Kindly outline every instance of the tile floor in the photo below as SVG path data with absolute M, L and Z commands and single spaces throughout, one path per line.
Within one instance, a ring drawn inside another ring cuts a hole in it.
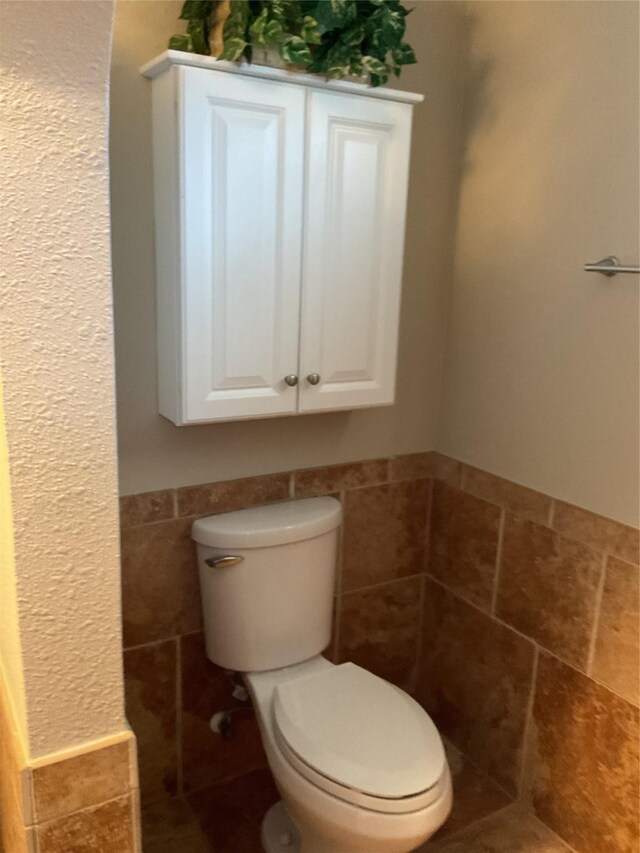
M 270 773 L 267 769 L 259 769 L 238 778 L 189 795 L 186 801 L 166 800 L 143 808 L 142 824 L 144 853 L 261 853 L 260 826 L 264 812 L 279 798 Z M 448 754 L 454 780 L 454 807 L 448 822 L 431 840 L 421 847 L 419 853 L 572 853 L 571 849 L 533 816 L 527 813 L 494 783 L 479 771 L 454 748 L 449 747 Z

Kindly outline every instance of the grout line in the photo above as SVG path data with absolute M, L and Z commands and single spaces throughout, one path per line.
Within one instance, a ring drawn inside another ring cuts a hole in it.
M 567 841 L 554 830 L 542 821 L 538 815 L 531 809 L 524 809 L 527 813 L 551 835 L 567 849 L 562 853 L 578 853 Z
M 38 837 L 38 833 L 35 826 L 25 826 L 24 828 L 27 841 L 27 849 L 28 853 L 39 853 L 40 847 Z M 138 851 L 134 852 L 138 853 Z
M 412 693 L 417 694 L 420 686 L 419 681 L 419 676 L 421 672 L 424 641 L 424 616 L 426 596 L 426 575 L 422 575 L 420 585 L 419 605 L 418 632 L 416 652 L 416 659 L 414 669 L 413 688 Z
M 501 568 L 503 545 L 506 516 L 506 509 L 502 507 L 498 531 L 498 541 L 497 545 L 495 566 L 494 573 L 494 579 L 490 609 L 491 616 L 495 616 L 496 612 Z
M 37 824 L 37 813 L 35 791 L 32 768 L 27 767 L 22 769 L 21 774 L 22 789 L 23 803 L 23 818 L 24 820 L 26 810 L 25 805 L 28 809 L 28 816 L 29 820 L 26 829 Z M 24 776 L 22 776 L 26 771 L 27 775 L 27 786 L 28 790 L 24 791 Z M 24 803 L 24 798 L 28 798 L 28 802 Z
M 176 638 L 176 778 L 177 796 L 183 799 L 184 793 L 183 786 L 183 767 L 182 730 L 182 662 L 181 639 L 178 635 Z
M 173 635 L 168 637 L 167 637 L 145 643 L 138 644 L 129 646 L 123 646 L 122 652 L 125 652 L 148 648 L 170 642 L 181 635 Z M 198 632 L 190 632 L 193 633 L 200 633 Z
M 289 472 L 289 488 L 288 486 L 289 494 L 289 498 L 295 498 L 295 472 Z
M 364 587 L 358 587 L 357 589 L 341 590 L 341 597 L 352 595 L 367 591 L 384 588 L 390 585 L 425 577 L 428 576 L 426 572 L 422 571 L 411 575 L 395 578 Z
M 429 557 L 429 551 L 431 528 L 431 521 L 433 512 L 434 498 L 434 482 L 433 478 L 428 478 L 427 499 L 427 508 L 425 522 L 424 538 L 425 550 L 425 556 L 424 567 L 427 568 Z
M 476 603 L 454 591 L 445 584 L 439 578 L 427 573 L 428 578 L 451 595 L 497 623 L 529 643 L 537 645 L 536 641 L 499 617 L 489 613 Z M 583 677 L 591 681 L 634 708 L 639 708 L 638 704 L 620 692 L 615 688 L 598 678 L 585 672 L 574 664 L 569 662 L 545 647 L 539 645 L 539 651 L 545 655 L 552 658 Z
M 35 822 L 29 826 L 22 828 L 35 830 L 60 821 L 65 821 L 77 815 L 96 810 L 108 804 L 126 799 L 130 801 L 139 791 L 137 790 L 133 791 L 129 791 L 83 806 L 64 813 L 49 817 L 39 822 Z M 8 852 L 13 853 L 13 851 Z
M 442 736 L 443 740 L 447 740 L 460 754 L 464 758 L 465 764 L 469 765 L 480 775 L 491 781 L 511 802 L 510 804 L 517 802 L 512 791 L 507 790 L 501 781 L 497 779 L 492 775 L 472 758 L 460 747 L 449 738 Z
M 524 788 L 529 758 L 529 742 L 533 717 L 533 712 L 537 681 L 539 654 L 539 647 L 536 643 L 534 646 L 534 655 L 530 689 L 527 704 L 521 751 L 521 764 L 518 776 L 517 787 L 517 796 L 520 801 L 523 798 Z
M 338 537 L 338 547 L 336 571 L 336 578 L 335 609 L 334 613 L 335 623 L 335 629 L 333 647 L 333 656 L 336 661 L 340 660 L 341 655 L 340 643 L 342 607 L 342 588 L 344 556 L 344 522 L 340 525 Z M 338 492 L 340 502 L 344 509 L 345 499 L 345 490 L 343 489 Z
M 555 498 L 551 497 L 550 501 L 550 505 L 547 523 L 548 527 L 553 529 L 553 525 L 555 514 L 556 502 Z
M 139 790 L 131 793 L 130 804 L 131 832 L 133 839 L 134 853 L 142 853 L 142 839 L 141 816 L 142 809 L 141 806 L 141 795 Z
M 432 843 L 435 843 L 434 852 L 435 853 L 439 850 L 446 850 L 450 842 L 454 842 L 471 828 L 481 828 L 482 825 L 504 812 L 517 807 L 517 801 L 512 801 L 494 811 L 484 815 L 476 820 L 462 826 L 457 829 L 443 838 L 434 842 L 429 842 L 428 847 L 430 848 Z M 480 840 L 482 836 L 476 836 Z
M 490 613 L 485 609 L 476 603 L 448 587 L 441 579 L 430 574 L 428 574 L 429 579 L 431 580 L 451 595 L 463 602 L 485 616 L 491 619 L 501 626 L 506 628 L 518 636 L 535 646 L 535 640 L 514 627 L 499 617 Z M 544 649 L 545 653 L 548 650 Z
M 605 553 L 603 557 L 599 581 L 596 595 L 595 608 L 587 661 L 586 668 L 586 672 L 589 677 L 592 669 L 596 648 L 597 638 L 600 622 L 601 608 L 605 584 L 608 555 Z

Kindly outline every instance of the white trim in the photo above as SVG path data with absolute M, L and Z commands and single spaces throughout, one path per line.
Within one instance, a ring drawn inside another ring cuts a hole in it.
M 176 64 L 231 73 L 251 77 L 256 77 L 326 90 L 361 95 L 367 97 L 413 104 L 421 103 L 425 97 L 421 94 L 381 87 L 372 88 L 362 83 L 339 80 L 327 81 L 319 75 L 302 72 L 293 72 L 282 69 L 254 64 L 223 61 L 207 56 L 174 50 L 167 50 L 142 66 L 139 73 L 152 80 Z

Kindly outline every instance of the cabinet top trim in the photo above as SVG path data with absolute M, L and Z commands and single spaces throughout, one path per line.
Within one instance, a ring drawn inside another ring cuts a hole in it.
M 424 95 L 383 87 L 373 88 L 361 83 L 339 80 L 326 81 L 318 75 L 302 72 L 293 72 L 278 68 L 245 63 L 238 63 L 218 60 L 212 57 L 173 50 L 167 50 L 148 62 L 140 68 L 140 73 L 151 80 L 175 65 L 181 65 L 237 74 L 244 76 L 275 80 L 325 90 L 355 94 L 367 97 L 412 104 L 421 103 L 424 99 Z

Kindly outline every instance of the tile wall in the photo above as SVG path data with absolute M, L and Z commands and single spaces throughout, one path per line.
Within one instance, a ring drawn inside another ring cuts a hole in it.
M 638 531 L 460 463 L 449 470 L 446 480 L 434 480 L 418 696 L 443 733 L 509 792 L 529 805 L 537 816 L 580 853 L 635 853 L 639 848 L 638 810 L 639 598 Z
M 235 705 L 228 676 L 208 661 L 204 654 L 195 548 L 190 539 L 190 525 L 198 516 L 302 496 L 334 494 L 344 506 L 333 643 L 326 653 L 334 662 L 352 660 L 415 694 L 451 740 L 510 795 L 518 797 L 580 853 L 629 852 L 638 850 L 638 531 L 432 452 L 129 496 L 121 498 L 125 653 L 128 716 L 138 738 L 142 798 L 149 804 L 169 794 L 191 794 L 266 766 L 256 724 L 250 712 L 236 714 L 236 735 L 229 741 L 211 735 L 207 724 L 212 712 Z
M 225 673 L 205 657 L 195 546 L 189 535 L 194 518 L 295 497 L 331 494 L 342 500 L 345 516 L 341 539 L 333 641 L 326 653 L 333 661 L 352 660 L 413 692 L 415 686 L 420 638 L 422 596 L 426 562 L 426 537 L 431 485 L 427 460 L 422 457 L 408 465 L 406 460 L 378 460 L 128 496 L 121 499 L 124 655 L 128 720 L 137 734 L 142 798 L 145 805 L 161 799 L 167 794 L 189 794 L 263 767 L 266 763 L 255 718 L 249 711 L 234 715 L 236 733 L 231 741 L 211 734 L 208 723 L 213 712 L 242 704 L 232 697 L 233 685 Z
M 52 756 L 30 763 L 25 761 L 4 693 L 0 686 L 0 850 L 11 853 L 141 853 L 138 781 L 136 769 L 135 739 L 129 734 L 85 751 Z

